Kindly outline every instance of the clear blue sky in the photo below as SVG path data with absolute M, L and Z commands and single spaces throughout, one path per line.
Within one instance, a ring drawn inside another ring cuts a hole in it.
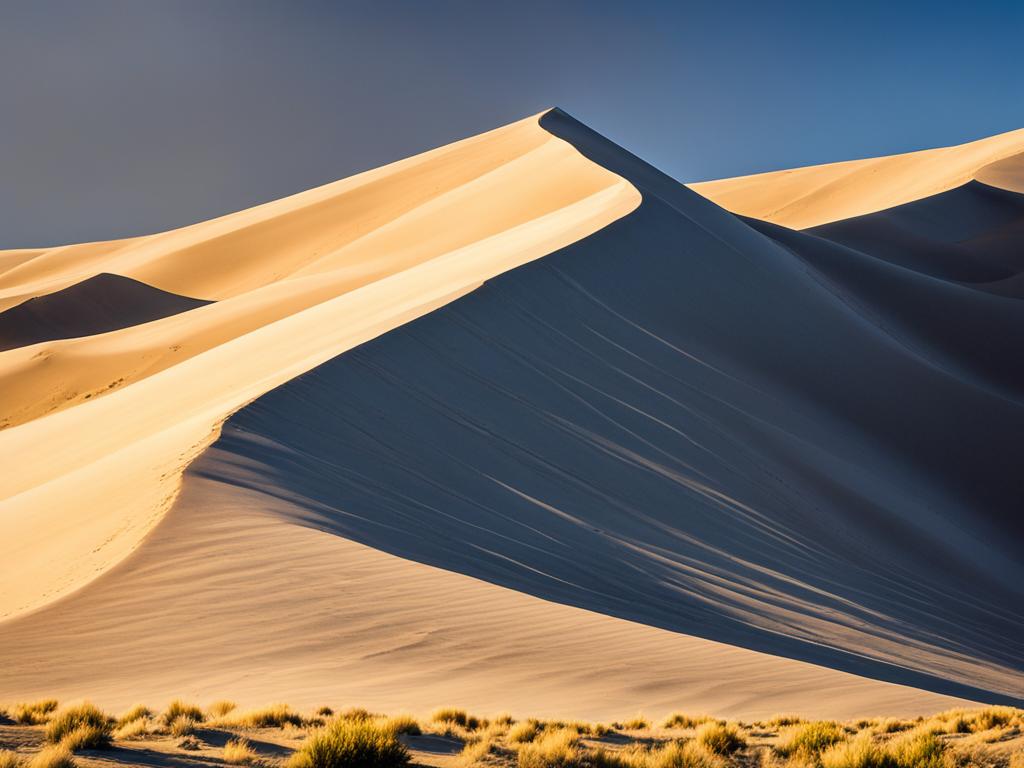
M 557 105 L 682 181 L 697 180 L 955 143 L 1024 126 L 1024 0 L 889 2 L 559 2 L 417 1 L 317 2 L 296 0 L 0 0 L 0 248 L 132 235 L 173 227 L 272 199 L 455 140 Z

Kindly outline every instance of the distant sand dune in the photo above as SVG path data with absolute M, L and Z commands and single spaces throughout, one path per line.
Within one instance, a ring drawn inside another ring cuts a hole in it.
M 883 157 L 849 161 L 691 184 L 690 188 L 732 212 L 797 229 L 802 229 L 878 211 L 944 192 L 976 178 L 1014 191 L 1024 191 L 1024 169 L 1021 164 L 1024 151 L 1024 128 L 961 145 Z
M 933 712 L 964 700 L 1024 700 L 1024 575 L 1018 446 L 1024 423 L 1024 307 L 1015 297 L 1022 204 L 1003 165 L 1024 133 L 837 170 L 793 172 L 806 183 L 749 176 L 742 186 L 808 220 L 839 210 L 882 211 L 804 232 L 732 215 L 557 111 L 267 206 L 151 238 L 17 254 L 0 277 L 0 294 L 13 302 L 109 271 L 215 304 L 88 338 L 56 340 L 0 353 L 0 383 L 8 393 L 0 450 L 17 471 L 0 479 L 0 521 L 10 541 L 0 572 L 0 645 L 8 655 L 0 696 L 90 696 L 113 706 L 180 695 L 308 705 L 337 700 L 393 710 L 452 702 L 480 709 L 601 718 L 680 708 L 756 718 L 784 710 L 832 717 Z M 991 162 L 1002 184 L 969 180 Z

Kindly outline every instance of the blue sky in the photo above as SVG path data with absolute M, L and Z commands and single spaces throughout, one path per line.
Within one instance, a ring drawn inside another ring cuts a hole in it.
M 142 234 L 211 217 L 342 177 L 500 125 L 556 104 L 680 180 L 691 181 L 956 143 L 1024 126 L 1024 2 L 575 2 L 391 2 L 304 2 L 296 0 L 0 0 L 0 247 L 18 247 Z

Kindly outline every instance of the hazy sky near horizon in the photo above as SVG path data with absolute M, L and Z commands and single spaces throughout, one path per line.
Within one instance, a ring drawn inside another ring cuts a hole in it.
M 337 179 L 504 124 L 555 104 L 683 182 L 952 144 L 1024 126 L 1024 1 L 968 2 L 600 2 L 596 0 L 497 3 L 474 0 L 330 2 L 290 0 L 0 0 L 0 249 L 145 234 L 205 219 Z

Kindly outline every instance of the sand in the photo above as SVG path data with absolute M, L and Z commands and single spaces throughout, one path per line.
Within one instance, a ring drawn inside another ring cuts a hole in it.
M 944 192 L 976 179 L 1019 192 L 1024 190 L 1024 128 L 960 145 L 895 155 L 834 163 L 691 184 L 690 188 L 734 213 L 767 221 L 791 228 L 802 229 L 878 211 Z
M 5 412 L 0 451 L 16 470 L 0 478 L 7 556 L 0 570 L 1 698 L 89 697 L 111 707 L 180 695 L 305 706 L 330 701 L 423 712 L 443 703 L 552 716 L 607 718 L 685 708 L 751 718 L 790 710 L 820 717 L 924 714 L 969 700 L 1018 702 L 1023 690 L 1021 525 L 1014 508 L 1024 489 L 1013 456 L 1024 422 L 1018 361 L 1024 351 L 1018 302 L 927 260 L 925 247 L 899 263 L 884 228 L 874 222 L 831 238 L 735 217 L 556 111 L 286 200 L 151 238 L 14 253 L 0 285 L 11 306 L 110 273 L 211 304 L 92 336 L 49 341 L 0 353 Z M 929 206 L 973 206 L 975 227 L 966 246 L 956 230 L 916 232 L 982 266 L 1005 256 L 1017 213 L 1005 180 L 997 195 L 971 187 Z M 936 189 L 976 160 L 916 165 L 936 169 Z M 881 182 L 864 206 L 903 195 Z M 905 230 L 921 216 L 890 214 Z

